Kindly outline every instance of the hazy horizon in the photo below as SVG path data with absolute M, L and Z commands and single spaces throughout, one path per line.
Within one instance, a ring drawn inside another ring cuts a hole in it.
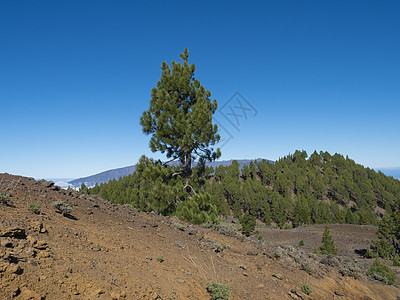
M 175 3 L 160 2 L 154 3 L 123 1 L 117 2 L 70 1 L 8 1 L 0 4 L 3 14 L 0 20 L 2 31 L 0 90 L 3 114 L 1 122 L 7 126 L 0 134 L 3 144 L 0 157 L 0 171 L 39 178 L 64 177 L 77 178 L 122 166 L 134 165 L 142 154 L 165 161 L 165 156 L 149 151 L 149 137 L 143 134 L 139 121 L 141 115 L 149 106 L 151 90 L 160 78 L 162 62 L 180 61 L 179 53 L 188 47 L 190 63 L 196 64 L 195 76 L 212 94 L 211 99 L 217 99 L 219 106 L 213 118 L 220 128 L 223 160 L 241 157 L 262 157 L 274 160 L 304 148 L 310 155 L 315 149 L 346 155 L 358 163 L 371 168 L 400 167 L 400 147 L 398 113 L 400 109 L 400 41 L 398 32 L 400 27 L 400 2 L 344 1 L 329 2 L 313 1 L 305 3 L 296 1 L 280 2 L 229 2 Z M 204 23 L 204 16 L 213 21 Z

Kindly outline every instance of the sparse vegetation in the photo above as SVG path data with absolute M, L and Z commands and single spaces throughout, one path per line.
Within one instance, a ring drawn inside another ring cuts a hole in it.
M 301 288 L 302 292 L 308 295 L 310 295 L 312 293 L 312 289 L 308 284 L 304 284 Z
M 72 209 L 69 203 L 62 201 L 54 201 L 52 204 L 52 205 L 58 212 L 63 214 L 64 216 L 69 215 L 72 211 Z
M 304 246 L 304 242 L 302 239 L 298 244 L 298 246 L 303 247 Z
M 30 205 L 29 203 L 28 209 L 32 212 L 36 214 L 40 214 L 41 210 L 41 206 L 33 203 L 31 203 Z
M 216 300 L 225 300 L 229 299 L 230 292 L 230 288 L 228 285 L 216 283 L 214 282 L 207 282 L 207 290 L 210 294 L 211 299 Z
M 217 242 L 215 242 L 214 245 L 214 251 L 218 253 L 218 252 L 222 252 L 223 250 L 227 248 L 226 245 L 223 245 Z
M 182 224 L 177 222 L 173 222 L 172 225 L 178 229 L 182 231 L 186 230 L 186 226 Z
M 5 205 L 9 205 L 10 203 L 10 194 L 4 193 L 0 193 L 0 203 Z
M 335 246 L 334 242 L 330 233 L 330 230 L 328 225 L 326 223 L 325 229 L 323 233 L 322 244 L 320 247 L 321 254 L 330 254 L 337 255 L 338 250 L 337 249 Z
M 390 269 L 388 265 L 383 264 L 381 260 L 378 257 L 374 262 L 373 264 L 368 270 L 367 274 L 372 276 L 375 279 L 383 282 L 386 284 L 390 285 L 394 284 L 397 278 L 396 275 L 393 270 Z
M 161 256 L 159 256 L 158 255 L 157 260 L 159 263 L 163 263 L 164 262 L 164 258 L 162 254 Z

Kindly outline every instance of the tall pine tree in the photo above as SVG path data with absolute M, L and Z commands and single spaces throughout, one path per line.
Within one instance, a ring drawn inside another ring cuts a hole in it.
M 163 62 L 161 68 L 162 72 L 161 78 L 151 92 L 150 108 L 143 113 L 140 120 L 144 133 L 151 134 L 150 147 L 153 152 L 160 151 L 173 161 L 179 159 L 182 167 L 179 175 L 183 178 L 189 178 L 193 161 L 197 158 L 200 164 L 217 159 L 221 154 L 219 148 L 215 149 L 212 147 L 220 140 L 217 125 L 212 123 L 212 116 L 217 108 L 217 100 L 210 101 L 211 92 L 205 89 L 195 77 L 195 65 L 188 62 L 189 53 L 186 48 L 180 55 L 183 63 L 172 61 L 171 65 Z

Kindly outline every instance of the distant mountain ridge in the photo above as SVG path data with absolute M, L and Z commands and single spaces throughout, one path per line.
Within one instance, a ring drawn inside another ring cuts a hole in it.
M 75 187 L 79 187 L 83 183 L 89 187 L 94 186 L 97 182 L 97 184 L 106 183 L 111 180 L 114 179 L 118 180 L 120 178 L 134 173 L 136 165 L 133 165 L 125 167 L 119 168 L 109 170 L 96 174 L 86 177 L 76 179 L 68 182 Z M 215 161 L 210 163 L 206 163 L 207 166 L 215 168 L 221 165 L 226 166 L 230 165 L 234 159 L 229 160 Z M 245 164 L 248 165 L 252 161 L 256 161 L 258 162 L 263 160 L 261 157 L 256 159 L 235 159 L 239 164 L 240 170 Z M 177 162 L 172 162 L 171 165 L 177 165 Z M 268 161 L 273 162 L 273 161 L 265 159 Z

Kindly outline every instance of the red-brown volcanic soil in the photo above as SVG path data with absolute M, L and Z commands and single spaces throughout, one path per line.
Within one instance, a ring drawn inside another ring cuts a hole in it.
M 0 192 L 11 194 L 9 205 L 0 202 L 0 299 L 211 299 L 207 289 L 207 281 L 227 284 L 231 290 L 229 299 L 399 299 L 400 290 L 398 285 L 387 286 L 366 276 L 365 270 L 372 261 L 360 259 L 354 251 L 365 246 L 374 238 L 375 227 L 336 225 L 331 225 L 331 231 L 339 249 L 339 257 L 316 255 L 310 253 L 318 247 L 322 236 L 323 226 L 313 226 L 290 230 L 260 229 L 267 242 L 262 243 L 250 238 L 238 236 L 226 226 L 219 229 L 220 233 L 215 229 L 189 225 L 175 219 L 140 212 L 128 206 L 115 205 L 98 197 L 61 189 L 48 182 L 38 182 L 31 178 L 0 174 Z M 64 201 L 72 206 L 72 214 L 65 216 L 58 212 L 51 204 L 55 201 Z M 41 214 L 35 214 L 27 208 L 31 203 L 41 205 Z M 300 290 L 305 283 L 313 289 L 309 297 Z M 304 240 L 305 246 L 301 248 L 296 246 L 300 240 Z

